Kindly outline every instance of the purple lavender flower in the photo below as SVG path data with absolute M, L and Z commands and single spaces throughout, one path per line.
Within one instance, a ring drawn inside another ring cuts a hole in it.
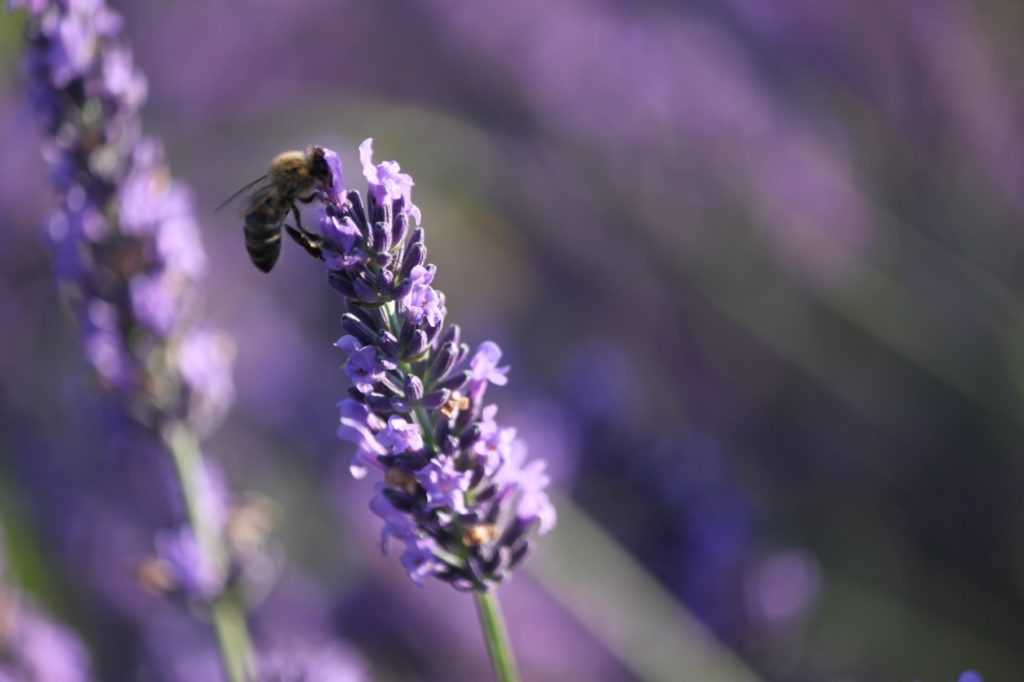
M 0 652 L 9 651 L 10 663 L 0 663 L 0 680 L 6 674 L 10 680 L 45 680 L 49 682 L 85 682 L 90 679 L 89 662 L 85 647 L 71 631 L 47 619 L 23 596 L 10 591 L 0 594 L 0 620 L 5 628 L 0 633 Z
M 389 539 L 394 538 L 404 542 L 409 538 L 415 537 L 415 522 L 406 514 L 395 508 L 390 502 L 384 492 L 386 485 L 382 482 L 378 482 L 375 486 L 375 494 L 369 505 L 371 511 L 384 521 L 381 532 L 380 541 L 381 551 L 386 554 L 389 548 Z
M 350 467 L 353 477 L 359 479 L 365 477 L 369 467 L 383 468 L 378 460 L 378 456 L 386 454 L 387 450 L 376 438 L 375 431 L 383 429 L 384 421 L 370 412 L 366 406 L 354 400 L 348 399 L 338 403 L 341 412 L 340 425 L 338 429 L 338 438 L 358 445 Z
M 436 540 L 432 537 L 424 537 L 414 533 L 405 538 L 406 546 L 399 561 L 410 577 L 417 585 L 422 586 L 424 578 L 431 575 L 447 575 L 445 565 L 437 556 L 438 545 Z
M 510 427 L 500 428 L 494 418 L 498 409 L 496 405 L 489 405 L 483 408 L 480 421 L 478 422 L 480 429 L 480 438 L 474 447 L 475 452 L 481 457 L 486 474 L 493 475 L 508 458 L 516 441 L 517 429 Z
M 321 217 L 320 224 L 321 235 L 334 247 L 324 254 L 325 261 L 332 270 L 347 270 L 366 261 L 366 254 L 356 247 L 361 238 L 358 227 L 350 220 L 326 213 Z
M 207 265 L 187 190 L 170 176 L 158 142 L 142 137 L 138 112 L 146 93 L 146 82 L 120 38 L 123 19 L 102 0 L 34 0 L 30 3 L 11 1 L 8 6 L 27 8 L 28 69 L 32 80 L 32 99 L 45 131 L 44 155 L 51 163 L 51 178 L 61 202 L 48 224 L 58 276 L 78 316 L 83 348 L 99 383 L 119 413 L 137 423 L 135 429 L 174 460 L 181 517 L 155 539 L 160 571 L 150 571 L 150 587 L 165 585 L 209 603 L 219 629 L 227 624 L 244 634 L 246 628 L 233 597 L 223 600 L 231 561 L 222 512 L 211 506 L 208 473 L 197 441 L 221 419 L 234 395 L 229 373 L 233 350 L 230 340 L 201 323 L 199 285 Z M 247 677 L 248 654 L 244 644 L 223 652 L 233 681 Z
M 188 526 L 183 526 L 175 531 L 166 531 L 156 535 L 155 546 L 157 556 L 167 570 L 168 588 L 189 597 L 208 600 L 220 594 L 224 588 L 226 577 L 222 566 L 217 566 L 203 550 L 192 528 Z
M 139 134 L 138 109 L 145 95 L 145 80 L 133 65 L 130 51 L 118 40 L 122 19 L 102 1 L 64 3 L 53 0 L 29 3 L 30 21 L 27 30 L 34 103 L 51 135 L 44 148 L 62 204 L 49 221 L 49 234 L 58 258 L 58 274 L 77 311 L 86 355 L 104 388 L 141 423 L 155 429 L 180 421 L 199 431 L 211 427 L 231 400 L 230 341 L 197 323 L 198 285 L 206 265 L 188 193 L 167 171 L 159 144 Z
M 546 462 L 539 460 L 526 462 L 527 452 L 525 444 L 521 441 L 513 441 L 500 467 L 494 477 L 494 482 L 498 487 L 502 496 L 508 496 L 515 501 L 516 516 L 523 523 L 537 522 L 541 533 L 545 533 L 553 528 L 556 522 L 555 510 L 544 491 L 550 483 L 550 478 L 546 472 Z
M 471 374 L 468 388 L 470 396 L 476 399 L 482 396 L 488 382 L 498 386 L 504 386 L 507 382 L 506 374 L 509 370 L 508 366 L 498 367 L 502 352 L 495 342 L 484 341 L 476 352 L 470 362 Z
M 408 318 L 415 324 L 419 324 L 425 321 L 432 326 L 438 326 L 446 314 L 443 293 L 438 292 L 430 286 L 435 274 L 436 269 L 433 265 L 426 267 L 417 264 L 412 270 L 409 277 L 409 292 L 401 299 L 400 303 Z
M 405 203 L 408 212 L 415 220 L 418 226 L 421 221 L 421 212 L 411 201 L 411 190 L 415 183 L 410 175 L 400 172 L 400 165 L 394 161 L 386 161 L 376 165 L 372 163 L 372 138 L 368 138 L 359 146 L 360 158 L 364 176 L 369 184 L 369 191 L 379 206 L 387 206 L 400 199 Z M 340 161 L 337 167 L 339 172 L 335 179 L 339 186 L 343 186 L 343 178 L 340 172 Z
M 321 231 L 325 239 L 324 256 L 329 284 L 345 298 L 347 310 L 341 321 L 346 335 L 336 344 L 349 355 L 345 370 L 353 384 L 341 408 L 340 438 L 358 446 L 350 470 L 359 479 L 375 468 L 383 473 L 370 507 L 383 522 L 381 545 L 386 552 L 391 539 L 405 543 L 400 561 L 417 585 L 431 574 L 461 589 L 484 590 L 503 579 L 527 554 L 533 529 L 543 534 L 555 525 L 555 511 L 545 491 L 549 481 L 543 461 L 525 462 L 526 449 L 514 430 L 500 427 L 495 420 L 497 408 L 484 402 L 487 386 L 507 384 L 508 366 L 500 366 L 501 350 L 494 342 L 484 342 L 472 357 L 456 326 L 445 327 L 445 296 L 432 287 L 437 268 L 426 263 L 423 227 L 410 228 L 410 218 L 419 224 L 421 216 L 411 201 L 412 180 L 394 161 L 373 165 L 371 139 L 359 146 L 363 172 L 370 185 L 365 206 L 359 192 L 349 191 L 342 196 L 323 194 Z M 341 185 L 340 166 L 334 184 Z
M 394 369 L 394 364 L 386 359 L 378 358 L 376 347 L 370 345 L 362 346 L 356 338 L 350 335 L 345 335 L 334 345 L 350 354 L 345 369 L 354 386 L 362 393 L 367 393 L 371 391 L 374 384 L 384 379 L 386 371 Z
M 388 419 L 386 427 L 376 435 L 377 441 L 392 454 L 400 454 L 405 452 L 418 450 L 423 447 L 423 439 L 418 426 L 399 416 L 391 415 Z
M 472 480 L 472 472 L 457 469 L 454 458 L 443 456 L 432 460 L 416 473 L 416 480 L 423 488 L 426 494 L 426 510 L 449 510 L 458 514 L 466 514 L 465 496 L 471 486 Z

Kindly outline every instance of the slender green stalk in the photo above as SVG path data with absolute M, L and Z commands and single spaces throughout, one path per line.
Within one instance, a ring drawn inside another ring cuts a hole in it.
M 218 529 L 212 527 L 206 522 L 207 516 L 201 508 L 202 502 L 197 488 L 201 471 L 201 454 L 195 437 L 187 427 L 177 424 L 165 431 L 165 440 L 172 454 L 189 519 L 201 551 L 219 572 L 226 570 L 228 559 L 223 537 Z M 250 682 L 255 676 L 251 641 L 244 612 L 237 592 L 232 590 L 219 597 L 212 605 L 211 614 L 225 668 L 231 682 Z
M 238 599 L 229 594 L 217 600 L 212 606 L 212 618 L 217 635 L 223 661 L 231 682 L 249 682 L 255 679 L 255 674 L 247 622 Z
M 519 678 L 497 596 L 493 591 L 482 592 L 476 591 L 474 597 L 485 641 L 496 677 L 499 682 L 518 682 Z

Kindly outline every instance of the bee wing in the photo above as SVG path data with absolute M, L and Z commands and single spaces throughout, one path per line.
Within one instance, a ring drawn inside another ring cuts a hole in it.
M 215 212 L 218 212 L 228 205 L 234 202 L 245 194 L 252 196 L 265 193 L 271 187 L 271 183 L 267 175 L 263 175 L 244 186 L 235 192 L 216 207 Z

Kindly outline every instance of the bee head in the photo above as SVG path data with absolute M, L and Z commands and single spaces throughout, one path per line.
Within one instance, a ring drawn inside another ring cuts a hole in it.
M 332 179 L 331 172 L 325 157 L 325 151 L 323 147 L 317 146 L 311 146 L 309 149 L 310 163 L 310 173 L 316 180 L 325 185 L 329 185 Z

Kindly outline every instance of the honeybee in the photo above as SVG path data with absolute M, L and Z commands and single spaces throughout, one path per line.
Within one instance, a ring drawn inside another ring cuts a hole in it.
M 332 180 L 323 147 L 311 146 L 304 151 L 287 151 L 273 158 L 267 173 L 240 189 L 219 206 L 218 210 L 242 195 L 246 195 L 246 206 L 243 212 L 245 245 L 252 263 L 263 272 L 270 272 L 278 259 L 281 251 L 282 226 L 290 237 L 314 257 L 321 258 L 322 240 L 302 227 L 300 214 L 296 202 L 308 203 L 312 201 L 318 189 L 326 188 Z M 296 226 L 284 224 L 289 212 L 294 216 Z

